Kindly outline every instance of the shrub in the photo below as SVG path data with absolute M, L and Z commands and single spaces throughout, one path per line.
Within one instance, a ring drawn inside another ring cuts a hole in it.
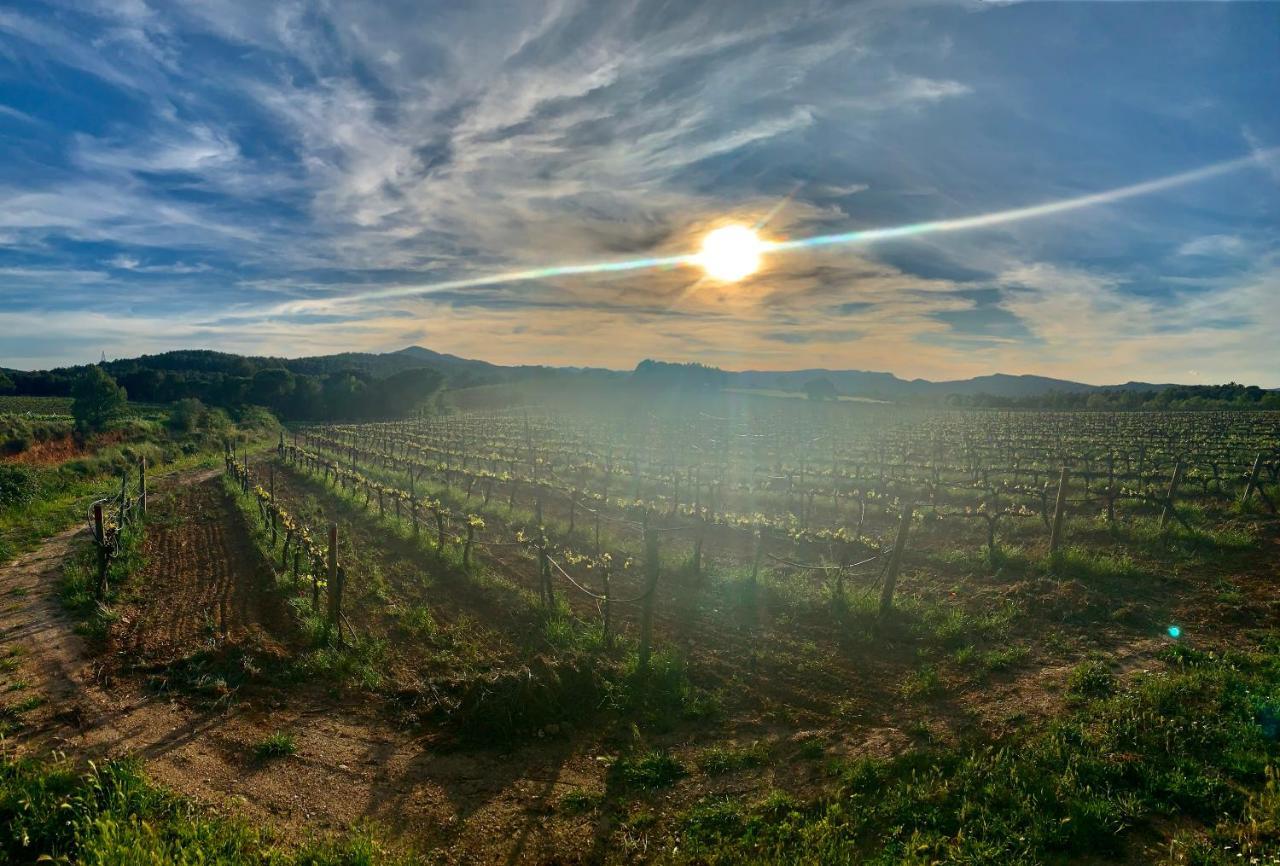
M 204 422 L 208 410 L 200 400 L 193 398 L 185 398 L 174 403 L 169 413 L 168 426 L 175 432 L 185 434 L 193 432 Z
M 22 505 L 31 501 L 38 492 L 38 486 L 34 474 L 28 469 L 24 467 L 7 465 L 0 465 L 0 508 L 5 508 Z

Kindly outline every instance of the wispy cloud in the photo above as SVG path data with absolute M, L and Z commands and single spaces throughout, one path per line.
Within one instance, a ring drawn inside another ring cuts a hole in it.
M 1012 9 L 963 3 L 554 1 L 507 4 L 262 3 L 216 0 L 195 4 L 52 0 L 0 13 L 0 120 L 12 133 L 0 163 L 0 356 L 36 364 L 195 344 L 279 354 L 349 348 L 387 349 L 412 341 L 497 361 L 629 365 L 649 355 L 753 367 L 860 366 L 942 378 L 1001 369 L 1109 380 L 1119 369 L 1165 379 L 1187 369 L 1273 383 L 1278 358 L 1232 345 L 1274 327 L 1274 210 L 1258 187 L 1280 130 L 1246 83 L 1280 69 L 1280 61 L 1246 36 L 1275 22 L 1265 3 L 1212 10 L 1241 24 L 1224 37 L 1192 3 L 1146 8 L 1140 21 L 1114 3 L 1064 16 L 1052 3 Z M 760 222 L 775 239 L 963 217 L 1088 194 L 1236 157 L 1255 154 L 1249 174 L 1028 223 L 986 226 L 981 232 L 772 257 L 760 276 L 726 287 L 683 267 L 633 274 L 555 276 L 507 287 L 466 285 L 478 275 L 571 263 L 685 255 L 708 229 L 727 221 Z M 1197 46 L 1184 64 L 1169 64 L 1154 44 Z M 442 283 L 459 286 L 425 298 L 390 290 Z M 1168 94 L 1185 92 L 1195 111 L 1177 111 Z M 1063 87 L 1061 68 L 1079 70 L 1071 87 Z

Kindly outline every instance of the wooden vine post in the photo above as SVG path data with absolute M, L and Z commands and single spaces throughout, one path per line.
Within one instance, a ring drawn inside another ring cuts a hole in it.
M 913 505 L 909 502 L 902 505 L 899 528 L 886 570 L 880 601 L 879 611 L 882 618 L 892 609 L 894 593 L 913 513 Z
M 758 577 L 763 553 L 763 529 L 757 529 L 755 535 L 755 542 L 752 567 L 749 585 L 750 589 L 754 590 L 757 586 Z
M 651 654 L 653 614 L 659 571 L 657 534 L 646 525 L 644 531 L 644 566 L 647 578 L 642 603 L 642 610 L 640 627 L 639 672 L 643 675 L 648 673 Z
M 342 581 L 340 577 L 340 571 L 337 560 L 337 524 L 331 523 L 328 530 L 327 581 L 328 603 L 328 622 L 336 631 L 340 643 L 341 639 L 340 619 L 341 611 Z
M 277 527 L 276 500 L 274 492 L 274 465 L 269 465 L 269 486 L 271 541 L 273 548 L 277 542 L 278 532 Z
M 704 542 L 707 529 L 706 520 L 701 514 L 696 514 L 697 527 L 694 544 L 692 559 L 692 569 L 694 576 L 699 577 L 702 575 L 702 563 Z
M 547 610 L 553 610 L 555 605 L 554 590 L 550 561 L 547 551 L 547 537 L 541 533 L 537 546 L 539 561 L 540 587 L 540 595 Z
M 1167 526 L 1168 522 L 1174 511 L 1174 500 L 1181 482 L 1184 466 L 1180 457 L 1176 462 L 1160 517 L 1160 529 L 1164 530 Z
M 146 457 L 140 457 L 139 462 L 139 485 L 138 490 L 140 513 L 145 517 L 147 508 Z
M 1069 475 L 1068 468 L 1064 466 L 1061 470 L 1055 502 L 1050 541 L 1050 556 L 1056 554 L 1061 544 L 1063 523 L 1065 518 L 1066 494 Z
M 100 601 L 106 597 L 107 589 L 107 573 L 108 557 L 102 508 L 102 504 L 98 502 L 93 504 L 94 531 L 97 550 L 97 566 L 98 572 L 97 577 L 96 598 Z
M 1107 465 L 1108 471 L 1108 480 L 1106 496 L 1107 498 L 1107 521 L 1109 525 L 1115 524 L 1115 503 L 1116 497 L 1115 480 L 1114 451 L 1108 453 Z
M 1242 506 L 1248 502 L 1252 494 L 1256 488 L 1262 465 L 1264 455 L 1260 452 L 1255 458 L 1243 493 L 1240 502 Z
M 611 626 L 612 622 L 611 595 L 610 585 L 611 581 L 611 563 L 605 562 L 602 568 L 603 602 L 603 642 L 607 650 L 613 650 L 614 642 Z

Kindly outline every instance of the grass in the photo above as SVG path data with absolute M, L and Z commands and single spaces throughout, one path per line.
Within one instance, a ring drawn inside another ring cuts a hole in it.
M 943 685 L 935 667 L 930 664 L 925 664 L 906 675 L 901 685 L 901 692 L 906 698 L 919 699 L 934 697 L 942 693 Z
M 1168 667 L 1121 685 L 1094 664 L 1083 665 L 1071 679 L 1079 701 L 1060 720 L 1008 740 L 946 749 L 931 746 L 893 758 L 836 761 L 834 792 L 809 803 L 763 803 L 743 808 L 724 800 L 704 801 L 682 815 L 677 862 L 722 863 L 969 863 L 1034 864 L 1124 857 L 1131 832 L 1162 818 L 1176 821 L 1176 843 L 1185 863 L 1267 862 L 1280 848 L 1280 799 L 1275 768 L 1280 753 L 1280 636 L 1272 636 L 1253 651 L 1219 656 L 1181 648 L 1167 653 Z
M 1097 660 L 1091 660 L 1082 663 L 1073 669 L 1068 679 L 1067 688 L 1068 694 L 1077 699 L 1107 698 L 1115 692 L 1117 685 L 1116 677 L 1104 662 Z
M 711 747 L 702 752 L 697 759 L 698 768 L 706 775 L 717 776 L 766 765 L 771 758 L 771 751 L 767 743 L 757 742 L 747 746 Z
M 79 619 L 75 630 L 90 641 L 99 645 L 105 642 L 111 625 L 118 620 L 119 615 L 112 603 L 143 565 L 142 544 L 145 529 L 142 524 L 134 522 L 120 529 L 118 553 L 110 560 L 107 570 L 107 596 L 100 600 L 96 597 L 98 567 L 96 548 L 90 540 L 79 546 L 65 564 L 63 577 L 59 590 L 62 604 Z
M 654 750 L 637 756 L 630 756 L 619 759 L 612 768 L 619 780 L 629 788 L 644 790 L 652 790 L 669 787 L 688 774 L 687 770 L 681 762 L 666 751 Z
M 603 803 L 600 795 L 578 789 L 569 792 L 562 796 L 557 805 L 558 811 L 567 815 L 580 815 L 595 811 Z
M 84 519 L 84 510 L 93 499 L 119 492 L 120 469 L 125 466 L 134 467 L 138 456 L 147 456 L 151 484 L 160 474 L 215 465 L 217 457 L 207 452 L 184 454 L 175 447 L 154 445 L 110 447 L 90 458 L 57 467 L 30 470 L 38 489 L 38 495 L 27 501 L 0 508 L 0 563 L 35 547 L 43 540 Z
M 203 812 L 193 804 L 147 782 L 136 762 L 114 761 L 80 770 L 64 760 L 6 759 L 0 760 L 0 862 L 25 863 L 41 861 L 99 866 L 143 864 L 182 866 L 400 866 L 421 861 L 393 852 L 367 832 L 357 832 L 342 838 L 315 841 L 296 846 L 275 839 L 269 830 Z
M 275 731 L 256 743 L 253 748 L 253 756 L 260 761 L 265 761 L 293 756 L 297 751 L 295 739 L 292 734 L 282 731 Z

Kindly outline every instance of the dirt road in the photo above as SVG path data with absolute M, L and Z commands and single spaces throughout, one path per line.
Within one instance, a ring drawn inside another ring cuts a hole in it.
M 564 850 L 591 851 L 596 828 L 591 818 L 547 822 L 557 799 L 572 788 L 599 789 L 603 774 L 591 750 L 544 743 L 509 754 L 435 754 L 422 742 L 351 700 L 332 699 L 319 689 L 264 690 L 214 705 L 152 688 L 155 681 L 127 672 L 120 656 L 158 663 L 251 641 L 258 645 L 283 640 L 280 603 L 263 595 L 261 572 L 238 514 L 224 496 L 215 470 L 175 475 L 158 487 L 148 541 L 150 560 L 132 593 L 150 602 L 125 601 L 106 653 L 95 653 L 77 633 L 57 594 L 66 559 L 88 538 L 85 527 L 70 528 L 0 569 L 0 698 L 14 732 L 4 746 L 5 750 L 37 753 L 53 749 L 84 757 L 139 755 L 152 779 L 222 811 L 268 822 L 289 836 L 307 836 L 369 822 L 420 847 L 433 847 L 450 863 L 562 863 Z M 298 754 L 282 760 L 263 762 L 254 757 L 253 746 L 276 729 L 292 733 Z

